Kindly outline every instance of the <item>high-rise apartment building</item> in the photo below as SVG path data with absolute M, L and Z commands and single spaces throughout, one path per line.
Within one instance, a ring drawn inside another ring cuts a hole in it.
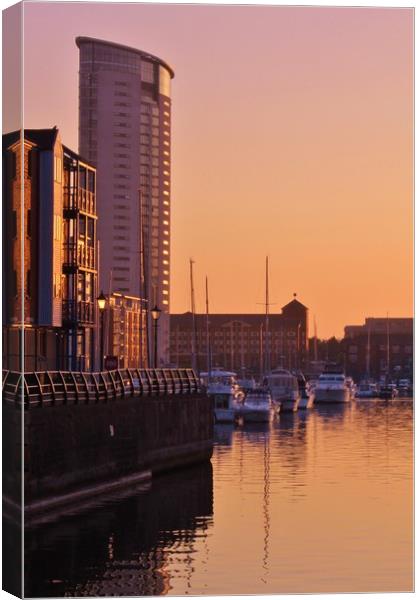
M 76 43 L 80 51 L 79 86 L 79 152 L 97 167 L 98 211 L 98 235 L 100 243 L 100 286 L 106 294 L 118 292 L 147 300 L 149 333 L 152 329 L 150 310 L 156 304 L 162 310 L 158 331 L 158 362 L 161 366 L 169 361 L 170 244 L 171 142 L 171 97 L 170 87 L 174 72 L 164 61 L 145 52 L 118 44 L 86 37 L 77 37 Z M 149 335 L 149 355 L 153 352 L 153 335 Z

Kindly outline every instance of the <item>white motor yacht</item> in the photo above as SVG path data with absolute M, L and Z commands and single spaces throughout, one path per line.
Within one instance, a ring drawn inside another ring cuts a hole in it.
M 297 411 L 300 397 L 297 378 L 287 370 L 279 367 L 271 371 L 264 379 L 264 384 L 267 386 L 271 393 L 271 397 L 274 404 L 280 407 L 282 412 L 287 411 Z
M 265 388 L 255 388 L 247 393 L 239 413 L 243 418 L 244 422 L 269 422 L 272 420 L 274 413 L 274 408 L 271 399 L 270 392 Z
M 206 388 L 207 394 L 214 399 L 214 410 L 215 422 L 219 423 L 228 422 L 234 422 L 243 401 L 244 396 L 239 387 L 236 380 L 236 373 L 223 370 L 219 368 L 213 371 L 200 373 L 200 378 L 203 384 Z
M 360 399 L 369 398 L 373 398 L 377 397 L 378 393 L 377 385 L 372 382 L 361 381 L 358 385 L 356 391 L 356 398 Z
M 346 382 L 345 376 L 341 368 L 337 366 L 327 366 L 323 373 L 320 375 L 315 388 L 315 404 L 326 403 L 346 403 L 350 401 L 350 390 Z

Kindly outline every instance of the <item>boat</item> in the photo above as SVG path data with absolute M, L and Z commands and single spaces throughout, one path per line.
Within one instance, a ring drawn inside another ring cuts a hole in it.
M 217 368 L 209 372 L 200 372 L 200 379 L 208 394 L 214 401 L 214 415 L 216 423 L 231 423 L 235 422 L 243 401 L 244 395 L 236 381 L 236 373 Z
M 353 400 L 355 398 L 356 390 L 356 386 L 352 378 L 353 377 L 345 377 L 345 383 L 349 390 L 350 395 L 350 399 Z
M 304 409 L 312 408 L 314 400 L 314 394 L 311 393 L 310 387 L 302 371 L 293 372 L 293 373 L 297 379 L 300 398 L 298 406 L 299 410 Z
M 264 384 L 270 391 L 273 403 L 279 408 L 281 407 L 281 411 L 297 411 L 299 404 L 300 396 L 297 378 L 289 371 L 279 366 L 264 377 Z
M 413 392 L 412 384 L 410 380 L 408 379 L 400 379 L 397 385 L 399 396 L 406 397 L 411 397 Z
M 323 372 L 320 376 L 316 384 L 315 391 L 315 404 L 328 403 L 346 403 L 350 401 L 350 390 L 346 382 L 345 374 L 340 366 L 333 364 L 327 364 Z
M 251 390 L 254 390 L 257 386 L 256 382 L 254 378 L 250 378 L 252 379 L 239 379 L 238 382 L 239 387 L 241 388 L 244 393 L 246 393 Z
M 361 381 L 356 388 L 356 392 L 355 397 L 359 399 L 368 398 L 373 398 L 377 397 L 378 393 L 377 385 L 373 382 Z
M 272 419 L 275 411 L 271 399 L 269 389 L 260 387 L 249 391 L 246 395 L 243 403 L 240 408 L 239 413 L 242 417 L 244 422 L 270 422 Z
M 393 399 L 398 396 L 398 390 L 395 384 L 389 383 L 383 383 L 379 385 L 377 396 L 377 397 L 381 399 Z

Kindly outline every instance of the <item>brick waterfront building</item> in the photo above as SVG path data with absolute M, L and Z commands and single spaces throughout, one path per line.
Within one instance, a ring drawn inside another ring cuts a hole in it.
M 265 314 L 211 314 L 209 318 L 210 326 L 210 343 L 213 366 L 218 365 L 244 375 L 259 376 L 264 367 L 264 359 L 266 343 Z M 308 335 L 308 309 L 295 298 L 283 307 L 281 314 L 269 314 L 268 341 L 268 361 L 271 368 L 281 365 L 288 369 L 303 368 L 307 359 Z M 180 367 L 191 366 L 193 359 L 192 355 L 193 341 L 193 321 L 191 312 L 180 314 L 171 314 L 170 352 L 171 363 Z M 196 329 L 197 369 L 206 370 L 207 362 L 206 315 L 198 314 L 195 317 Z
M 104 322 L 105 332 L 105 355 L 116 357 L 118 362 L 118 368 L 132 368 L 147 367 L 149 363 L 146 342 L 147 338 L 146 333 L 146 312 L 143 305 L 143 312 L 141 316 L 140 311 L 140 300 L 138 297 L 128 296 L 115 292 L 107 297 Z M 142 346 L 140 349 L 140 340 L 142 340 Z M 143 335 L 139 335 L 142 330 Z
M 347 373 L 357 380 L 363 379 L 367 374 L 376 379 L 386 375 L 388 371 L 392 378 L 408 378 L 412 380 L 413 374 L 413 318 L 366 318 L 364 325 L 351 325 L 345 327 L 345 334 L 342 344 Z
M 96 169 L 61 143 L 58 128 L 46 129 L 27 129 L 23 140 L 20 130 L 3 135 L 3 368 L 17 370 L 34 370 L 57 369 L 88 370 L 94 368 L 97 282 L 96 199 Z M 23 366 L 21 360 L 23 347 L 25 356 Z

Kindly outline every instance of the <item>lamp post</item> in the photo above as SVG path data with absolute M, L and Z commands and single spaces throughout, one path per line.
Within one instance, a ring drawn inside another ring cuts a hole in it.
M 102 290 L 97 299 L 98 306 L 100 314 L 100 371 L 104 371 L 104 315 L 106 303 L 106 298 Z
M 160 310 L 156 304 L 155 306 L 151 312 L 154 323 L 154 368 L 157 368 L 157 344 L 158 340 L 157 336 L 158 324 L 158 320 L 160 316 L 161 312 L 161 308 Z

